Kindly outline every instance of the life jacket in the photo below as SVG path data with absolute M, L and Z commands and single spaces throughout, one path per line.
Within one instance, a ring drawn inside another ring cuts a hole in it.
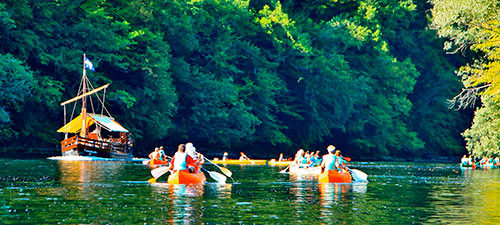
M 307 164 L 308 162 L 308 161 L 307 157 L 302 157 L 301 160 L 302 165 L 303 164 Z
M 187 160 L 187 153 L 176 152 L 174 156 L 174 167 L 173 169 L 178 171 L 183 170 L 187 170 L 187 163 L 186 158 Z

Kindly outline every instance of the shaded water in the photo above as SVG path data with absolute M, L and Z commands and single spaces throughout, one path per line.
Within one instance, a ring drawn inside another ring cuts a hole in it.
M 312 177 L 277 173 L 282 167 L 251 165 L 227 165 L 237 182 L 223 185 L 216 184 L 207 176 L 209 183 L 199 186 L 180 186 L 157 183 L 152 186 L 145 181 L 151 177 L 149 166 L 136 162 L 106 161 L 13 160 L 0 158 L 0 224 L 88 224 L 125 223 L 130 224 L 173 223 L 242 223 L 331 224 L 335 223 L 350 224 L 500 224 L 500 170 L 461 171 L 456 165 L 420 163 L 359 163 L 351 166 L 369 174 L 369 184 L 337 184 L 321 185 Z M 207 169 L 217 171 L 213 165 L 205 165 Z M 166 177 L 161 177 L 158 181 L 166 181 Z

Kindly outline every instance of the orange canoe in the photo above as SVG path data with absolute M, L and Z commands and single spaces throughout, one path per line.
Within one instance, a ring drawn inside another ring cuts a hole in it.
M 350 183 L 352 182 L 352 178 L 349 172 L 345 171 L 344 171 L 340 173 L 335 170 L 329 170 L 324 172 L 319 176 L 318 181 L 320 183 Z
M 203 172 L 195 173 L 191 173 L 184 171 L 177 171 L 168 176 L 168 181 L 166 181 L 170 184 L 193 184 L 204 183 L 206 182 L 206 178 Z
M 143 163 L 141 164 L 146 165 L 165 165 L 170 163 L 168 161 L 152 160 L 145 160 L 141 162 Z

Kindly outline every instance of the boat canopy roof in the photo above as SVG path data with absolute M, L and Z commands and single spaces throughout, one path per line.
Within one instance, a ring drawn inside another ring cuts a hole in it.
M 102 115 L 94 114 L 87 114 L 87 117 L 86 122 L 89 126 L 95 123 L 109 131 L 114 132 L 129 132 L 128 130 L 124 128 L 124 127 L 114 120 L 114 118 Z M 75 118 L 64 126 L 57 130 L 57 132 L 64 133 L 75 133 L 79 132 L 82 128 L 82 116 L 81 114 Z

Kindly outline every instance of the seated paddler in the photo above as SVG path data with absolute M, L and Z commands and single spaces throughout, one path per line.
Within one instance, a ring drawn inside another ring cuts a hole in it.
M 184 144 L 180 144 L 177 151 L 174 155 L 170 164 L 169 169 L 173 169 L 175 171 L 184 171 L 189 172 L 188 168 L 191 166 L 198 168 L 199 164 L 199 162 L 195 160 L 190 156 L 186 153 L 186 145 Z M 198 155 L 202 158 L 203 158 L 202 154 Z
M 192 142 L 189 142 L 185 144 L 186 153 L 197 162 L 196 163 L 197 166 L 188 166 L 189 171 L 192 173 L 198 172 L 202 164 L 204 164 L 204 159 L 203 155 L 202 155 L 196 151 L 196 149 L 193 144 Z
M 160 156 L 159 153 L 159 148 L 157 147 L 154 148 L 156 149 L 147 156 L 150 158 L 150 164 L 152 165 L 159 162 L 160 161 L 159 156 Z
M 310 162 L 309 167 L 313 167 L 320 166 L 322 161 L 322 158 L 320 156 L 320 152 L 318 149 L 315 154 L 310 157 Z
M 322 168 L 325 172 L 329 170 L 334 170 L 336 169 L 338 173 L 342 172 L 342 169 L 348 169 L 343 165 L 348 161 L 345 161 L 341 155 L 341 154 L 340 150 L 335 150 L 335 147 L 336 146 L 330 145 L 327 148 L 328 154 L 324 155 L 323 158 L 321 165 Z M 335 155 L 333 152 L 335 151 Z

